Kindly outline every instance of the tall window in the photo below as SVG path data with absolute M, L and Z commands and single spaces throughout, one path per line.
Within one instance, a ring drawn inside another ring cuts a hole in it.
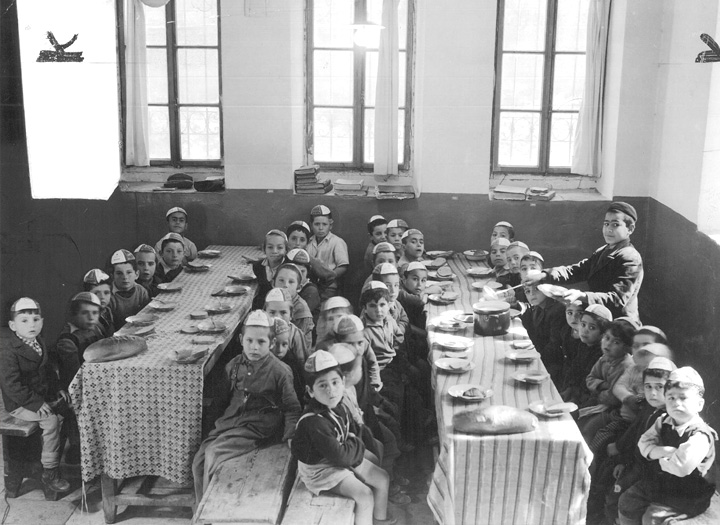
M 144 7 L 146 23 L 148 127 L 149 135 L 149 152 L 152 165 L 171 165 L 176 167 L 197 165 L 220 166 L 223 156 L 220 68 L 219 0 L 172 0 L 163 8 Z
M 498 10 L 498 31 L 496 55 L 496 82 L 493 129 L 493 172 L 542 174 L 557 173 L 569 173 L 572 159 L 575 129 L 584 90 L 587 19 L 589 0 L 500 0 Z
M 374 161 L 374 113 L 376 82 L 378 63 L 378 43 L 373 43 L 367 47 L 355 44 L 352 24 L 368 21 L 380 24 L 383 0 L 309 0 L 307 19 L 307 87 L 308 149 L 315 162 L 327 167 L 356 169 L 371 168 Z M 409 137 L 411 106 L 411 88 L 407 79 L 411 78 L 413 0 L 400 0 L 399 11 L 399 88 L 398 161 L 402 170 L 407 168 L 409 157 Z

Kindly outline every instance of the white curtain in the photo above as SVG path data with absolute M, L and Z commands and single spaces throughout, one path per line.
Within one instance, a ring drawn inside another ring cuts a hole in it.
M 575 143 L 571 171 L 576 174 L 591 176 L 601 176 L 603 105 L 606 63 L 611 6 L 611 0 L 591 0 L 588 15 L 585 86 L 583 100 L 580 110 L 575 136 Z
M 383 0 L 381 25 L 385 27 L 381 32 L 376 90 L 375 122 L 374 139 L 374 173 L 378 175 L 398 175 L 398 91 L 399 87 L 398 24 L 398 12 L 399 0 Z

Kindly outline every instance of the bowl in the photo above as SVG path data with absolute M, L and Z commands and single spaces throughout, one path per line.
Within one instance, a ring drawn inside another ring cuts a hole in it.
M 468 261 L 482 261 L 487 260 L 488 252 L 484 250 L 479 249 L 477 250 L 467 250 L 463 252 L 463 253 Z

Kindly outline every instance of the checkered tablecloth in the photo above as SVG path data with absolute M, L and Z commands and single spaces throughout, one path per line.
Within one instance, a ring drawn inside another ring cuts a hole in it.
M 71 384 L 70 391 L 76 411 L 81 434 L 82 478 L 87 482 L 103 472 L 116 479 L 142 475 L 158 475 L 180 484 L 192 481 L 191 460 L 200 445 L 204 366 L 212 353 L 222 351 L 250 309 L 255 286 L 247 295 L 222 297 L 222 301 L 232 305 L 232 310 L 212 318 L 227 324 L 227 331 L 213 336 L 209 356 L 193 364 L 179 364 L 170 359 L 172 350 L 184 348 L 199 348 L 190 341 L 197 336 L 180 333 L 180 328 L 193 322 L 189 314 L 217 301 L 210 294 L 232 283 L 227 274 L 252 273 L 251 267 L 242 256 L 259 257 L 261 252 L 255 247 L 209 246 L 222 252 L 219 258 L 202 260 L 212 266 L 209 271 L 201 273 L 182 272 L 173 282 L 183 284 L 180 292 L 159 294 L 160 299 L 178 302 L 178 306 L 170 312 L 156 312 L 148 307 L 142 313 L 156 313 L 160 318 L 153 333 L 147 336 L 148 351 L 128 359 L 105 363 L 85 363 Z M 118 334 L 126 333 L 130 325 L 126 325 Z
M 451 421 L 455 413 L 488 405 L 505 405 L 524 409 L 536 401 L 562 401 L 553 383 L 549 380 L 540 385 L 528 385 L 516 382 L 511 376 L 515 372 L 530 369 L 545 369 L 539 359 L 529 364 L 517 364 L 504 358 L 514 339 L 528 339 L 519 319 L 514 319 L 507 335 L 486 337 L 474 335 L 472 325 L 454 334 L 474 338 L 474 345 L 469 358 L 477 365 L 472 371 L 462 374 L 448 374 L 433 368 L 433 382 L 440 437 L 440 450 L 427 500 L 438 522 L 445 525 L 464 524 L 584 524 L 586 503 L 590 480 L 588 470 L 592 455 L 583 440 L 575 422 L 567 415 L 554 419 L 539 418 L 539 428 L 528 433 L 494 436 L 482 436 L 454 433 Z M 429 305 L 429 339 L 433 361 L 442 356 L 442 350 L 436 341 L 443 334 L 434 330 L 433 321 L 452 312 L 472 312 L 472 304 L 479 300 L 481 293 L 470 286 L 477 280 L 467 275 L 467 268 L 479 265 L 468 261 L 459 253 L 448 262 L 456 275 L 452 289 L 460 293 L 460 297 L 454 304 L 446 306 Z M 494 396 L 480 403 L 468 403 L 451 397 L 447 390 L 455 384 L 474 384 L 493 388 Z

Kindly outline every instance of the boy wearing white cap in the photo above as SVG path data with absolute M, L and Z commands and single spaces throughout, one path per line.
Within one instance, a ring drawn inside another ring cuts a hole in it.
M 491 235 L 491 245 L 497 238 L 505 238 L 510 242 L 514 241 L 515 232 L 512 224 L 506 221 L 498 221 L 493 228 Z
M 649 474 L 629 489 L 619 499 L 619 520 L 622 525 L 646 523 L 660 523 L 677 516 L 693 517 L 703 513 L 709 507 L 716 485 L 707 475 L 715 459 L 715 442 L 718 438 L 717 433 L 703 421 L 699 414 L 704 406 L 704 383 L 699 374 L 691 367 L 683 367 L 671 372 L 665 387 L 666 414 L 658 418 L 653 425 L 641 437 L 637 445 L 641 454 L 650 461 Z
M 113 253 L 110 262 L 112 269 L 111 273 L 112 283 L 112 295 L 109 307 L 112 311 L 115 331 L 119 329 L 125 324 L 125 319 L 136 314 L 150 302 L 149 294 L 145 288 L 135 282 L 138 276 L 136 261 L 134 255 L 127 250 L 122 249 Z
M 334 281 L 327 283 L 320 283 L 321 298 L 324 300 L 337 294 L 339 280 L 347 271 L 349 264 L 349 258 L 347 245 L 344 240 L 332 233 L 333 219 L 331 210 L 323 205 L 316 205 L 311 211 L 313 236 L 308 243 L 306 250 L 311 257 L 319 259 L 325 266 L 334 273 Z
M 270 352 L 274 344 L 274 322 L 264 311 L 256 310 L 249 314 L 242 331 L 242 341 L 243 353 L 230 361 L 225 368 L 229 386 L 229 404 L 223 415 L 216 422 L 214 428 L 200 446 L 192 465 L 197 506 L 214 473 L 221 464 L 231 459 L 251 452 L 269 439 L 288 441 L 292 438 L 301 410 L 294 387 L 292 370 Z
M 22 297 L 11 306 L 9 326 L 14 334 L 10 339 L 8 345 L 3 345 L 0 351 L 0 387 L 2 391 L 4 407 L 12 416 L 25 421 L 37 421 L 42 431 L 42 445 L 41 462 L 43 466 L 42 480 L 46 497 L 51 497 L 54 493 L 67 491 L 70 487 L 69 483 L 60 477 L 58 468 L 61 454 L 59 437 L 63 419 L 61 415 L 55 414 L 48 403 L 57 400 L 59 395 L 66 403 L 70 401 L 69 394 L 58 389 L 56 364 L 45 348 L 40 333 L 44 324 L 39 303 L 30 298 Z M 15 494 L 22 479 L 9 479 L 6 472 L 5 488 L 8 494 Z
M 109 275 L 99 269 L 92 269 L 86 273 L 83 279 L 83 287 L 84 291 L 92 293 L 96 295 L 100 301 L 101 306 L 99 322 L 104 337 L 108 337 L 112 336 L 115 330 L 112 309 L 109 307 L 112 296 L 112 283 Z
M 506 253 L 510 244 L 509 240 L 503 237 L 498 237 L 492 241 L 489 257 L 495 273 L 496 277 L 500 277 L 509 274 L 509 269 L 508 271 Z
M 182 265 L 198 257 L 196 245 L 190 240 L 184 236 L 186 230 L 188 225 L 188 216 L 186 211 L 180 207 L 173 207 L 166 212 L 166 219 L 168 223 L 168 228 L 170 233 L 175 233 L 181 236 L 184 248 L 184 255 Z M 155 251 L 161 255 L 163 237 L 155 244 Z
M 370 273 L 374 267 L 373 262 L 373 249 L 378 243 L 387 241 L 386 232 L 388 221 L 381 215 L 373 215 L 368 222 L 367 227 L 368 233 L 370 240 L 366 249 L 364 257 L 365 268 Z
M 168 283 L 174 280 L 183 270 L 184 250 L 183 239 L 181 235 L 172 232 L 165 235 L 161 240 L 160 247 L 161 245 L 159 264 L 156 269 L 153 279 L 155 289 L 158 284 Z

